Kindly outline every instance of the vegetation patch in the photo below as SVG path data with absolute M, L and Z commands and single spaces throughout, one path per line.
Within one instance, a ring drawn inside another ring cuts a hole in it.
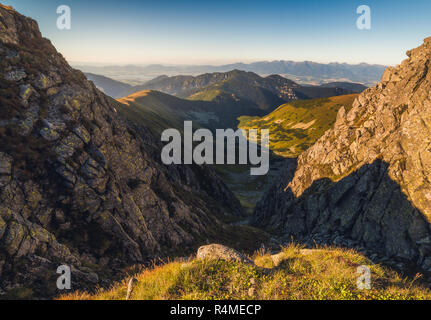
M 276 154 L 285 157 L 294 158 L 298 156 L 312 145 L 329 129 L 334 125 L 339 110 L 343 105 L 348 112 L 350 110 L 357 95 L 353 94 L 351 95 L 339 96 L 328 98 L 322 98 L 318 99 L 297 101 L 282 105 L 270 114 L 264 117 L 252 117 L 244 116 L 237 119 L 240 121 L 239 128 L 246 130 L 255 129 L 270 129 L 270 149 Z
M 255 265 L 217 260 L 208 260 L 200 261 L 192 259 L 185 261 L 177 261 L 145 269 L 134 276 L 139 281 L 131 298 L 137 300 L 173 300 L 177 299 L 234 300 L 262 299 L 269 300 L 308 300 L 312 299 L 349 300 L 388 300 L 431 299 L 431 291 L 420 284 L 420 274 L 413 279 L 404 278 L 397 273 L 380 265 L 372 264 L 368 259 L 352 250 L 333 248 L 319 248 L 315 250 L 304 250 L 295 244 L 282 249 L 275 263 L 271 255 L 261 250 L 252 255 Z M 58 298 L 64 300 L 124 300 L 127 293 L 128 278 L 105 290 L 100 290 L 95 294 L 77 292 Z M 371 270 L 371 290 L 359 289 L 357 285 L 357 267 L 367 265 Z

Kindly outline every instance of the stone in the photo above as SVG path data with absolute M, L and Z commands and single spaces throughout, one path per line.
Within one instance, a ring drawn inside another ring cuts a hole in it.
M 13 256 L 17 253 L 26 235 L 24 227 L 20 224 L 14 221 L 13 221 L 9 224 L 8 231 L 4 236 L 4 239 L 3 239 L 5 247 L 8 253 Z
M 34 87 L 41 90 L 45 90 L 55 85 L 56 83 L 55 81 L 43 74 L 39 74 L 36 79 L 32 83 Z
M 81 127 L 78 127 L 73 130 L 76 135 L 86 144 L 88 144 L 90 142 L 91 138 L 90 134 L 88 132 L 84 127 L 80 126 Z
M 60 134 L 56 131 L 48 127 L 43 127 L 39 132 L 39 133 L 42 137 L 48 141 L 54 141 L 59 139 L 60 138 Z
M 60 88 L 49 88 L 47 91 L 47 96 L 53 96 L 57 94 L 58 94 L 58 93 L 60 90 Z
M 196 259 L 201 260 L 216 260 L 233 261 L 247 263 L 252 263 L 251 260 L 235 250 L 220 244 L 213 244 L 200 247 L 197 252 Z
M 13 158 L 7 154 L 2 152 L 0 152 L 0 175 L 8 175 L 10 176 L 12 172 L 12 166 Z
M 82 149 L 84 144 L 82 140 L 74 134 L 70 134 L 70 135 L 63 139 L 60 143 L 55 149 L 56 154 L 58 155 L 58 159 L 60 162 L 64 162 L 65 160 L 69 158 L 75 153 L 77 149 Z
M 0 239 L 2 238 L 6 230 L 7 225 L 5 221 L 0 217 Z
M 27 84 L 28 85 L 21 85 L 20 88 L 20 96 L 22 100 L 26 103 L 27 103 L 27 101 L 31 96 L 32 95 L 36 93 L 36 92 L 31 85 Z

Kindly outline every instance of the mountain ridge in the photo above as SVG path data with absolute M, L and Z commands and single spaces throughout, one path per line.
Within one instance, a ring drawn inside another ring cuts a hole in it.
M 89 74 L 86 76 L 98 86 L 104 88 L 106 93 L 110 94 L 115 98 L 122 98 L 144 90 L 155 90 L 181 98 L 195 101 L 200 100 L 222 104 L 234 104 L 240 101 L 242 105 L 249 104 L 251 108 L 270 112 L 279 106 L 289 101 L 327 97 L 362 92 L 366 87 L 359 84 L 341 83 L 331 83 L 325 86 L 301 86 L 293 81 L 278 75 L 271 75 L 267 77 L 262 77 L 254 73 L 237 70 L 233 70 L 225 73 L 207 73 L 195 77 L 182 75 L 173 77 L 161 76 L 137 86 L 130 86 L 122 84 L 114 88 L 115 81 Z M 238 116 L 251 115 L 250 113 L 238 114 Z
M 429 223 L 431 214 L 431 151 L 430 147 L 431 109 L 431 38 L 426 38 L 422 46 L 407 52 L 408 58 L 394 68 L 390 67 L 385 71 L 380 83 L 360 94 L 353 104 L 353 108 L 348 112 L 341 107 L 334 128 L 328 131 L 309 149 L 298 158 L 297 168 L 288 169 L 257 206 L 254 217 L 255 224 L 278 229 L 282 234 L 320 243 L 334 243 L 347 246 L 361 246 L 384 257 L 420 267 L 424 270 L 431 271 L 431 236 Z
M 359 63 L 361 64 L 333 63 L 299 62 L 282 60 L 280 61 L 265 61 L 250 63 L 236 63 L 219 66 L 211 66 L 207 65 L 199 66 L 169 66 L 157 65 L 139 66 L 135 65 L 121 66 L 112 66 L 96 67 L 74 64 L 75 67 L 84 71 L 98 74 L 102 74 L 109 77 L 121 75 L 117 80 L 129 78 L 140 79 L 140 75 L 148 75 L 152 77 L 167 75 L 171 76 L 181 74 L 194 75 L 217 72 L 227 72 L 234 69 L 253 72 L 262 76 L 266 76 L 272 74 L 280 74 L 299 82 L 306 84 L 320 84 L 328 82 L 341 81 L 358 82 L 367 85 L 373 85 L 378 82 L 386 66 L 374 64 Z

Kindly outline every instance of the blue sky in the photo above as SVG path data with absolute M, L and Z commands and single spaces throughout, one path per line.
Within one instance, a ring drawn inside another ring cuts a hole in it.
M 421 44 L 425 37 L 431 36 L 431 0 L 374 0 L 370 1 L 342 0 L 263 1 L 223 0 L 213 1 L 169 0 L 133 0 L 127 1 L 69 0 L 0 0 L 4 4 L 11 5 L 20 12 L 37 20 L 44 36 L 52 40 L 55 46 L 70 62 L 111 64 L 148 64 L 152 63 L 175 64 L 216 64 L 270 60 L 282 60 L 330 62 L 397 64 L 404 59 L 406 51 Z M 61 31 L 56 28 L 57 15 L 56 10 L 59 5 L 70 5 L 72 13 L 72 30 Z M 357 15 L 356 8 L 361 5 L 370 5 L 372 16 L 372 30 L 358 30 L 356 26 Z

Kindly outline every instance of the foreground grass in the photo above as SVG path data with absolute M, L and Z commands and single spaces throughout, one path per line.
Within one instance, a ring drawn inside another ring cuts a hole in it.
M 282 250 L 277 262 L 266 252 L 257 252 L 253 258 L 256 265 L 250 265 L 237 262 L 215 261 L 202 261 L 192 260 L 188 262 L 174 262 L 145 270 L 135 276 L 138 282 L 131 299 L 142 300 L 193 299 L 218 300 L 255 299 L 276 300 L 299 299 L 303 300 L 316 299 L 356 300 L 423 299 L 431 299 L 431 291 L 418 283 L 416 278 L 412 280 L 403 278 L 395 272 L 378 265 L 373 265 L 363 256 L 351 250 L 328 248 L 310 251 L 305 251 L 296 246 L 291 246 Z M 78 292 L 60 297 L 64 300 L 124 300 L 127 293 L 127 279 L 122 282 L 116 284 L 109 290 L 100 290 L 95 294 Z M 372 290 L 361 290 L 357 288 L 356 282 L 358 277 L 357 268 L 361 265 L 368 265 L 372 272 Z

